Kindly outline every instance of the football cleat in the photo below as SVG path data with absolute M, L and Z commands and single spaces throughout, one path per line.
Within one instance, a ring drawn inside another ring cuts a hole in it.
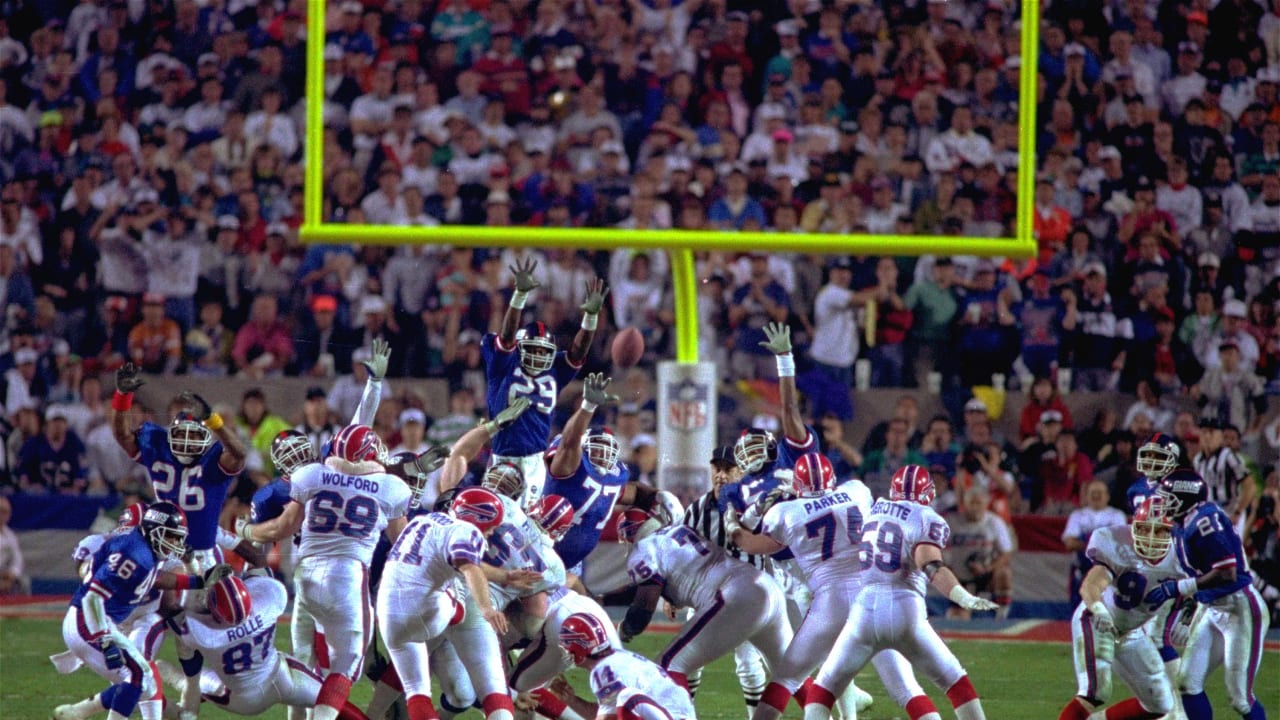
M 205 453 L 214 443 L 214 437 L 211 431 L 207 428 L 191 414 L 186 412 L 179 412 L 174 418 L 167 431 L 168 444 L 173 455 L 182 463 L 189 464 L 193 462 Z
M 186 550 L 186 539 L 188 531 L 185 515 L 179 507 L 167 501 L 159 501 L 148 506 L 142 516 L 139 526 L 141 531 L 155 553 L 160 557 L 182 556 Z
M 553 338 L 543 323 L 539 322 L 533 322 L 516 332 L 515 338 L 520 357 L 520 364 L 525 373 L 532 376 L 540 375 L 550 370 L 554 364 L 556 354 L 558 350 Z
M 777 440 L 772 432 L 757 428 L 744 430 L 734 446 L 734 459 L 740 470 L 745 474 L 753 474 L 762 471 L 766 465 L 776 461 L 777 455 Z
M 248 589 L 240 578 L 233 575 L 222 579 L 206 590 L 207 607 L 214 620 L 224 625 L 233 626 L 244 622 L 252 612 L 252 601 Z
M 559 643 L 572 658 L 576 665 L 582 665 L 588 658 L 605 656 L 611 649 L 607 631 L 599 619 L 589 613 L 574 613 L 565 620 L 559 631 Z
M 504 509 L 500 498 L 490 490 L 475 487 L 462 490 L 454 498 L 450 507 L 450 514 L 458 520 L 472 524 L 485 535 L 501 524 L 504 518 Z
M 273 438 L 270 448 L 270 458 L 280 477 L 287 480 L 295 470 L 305 465 L 314 463 L 318 461 L 314 448 L 307 436 L 296 430 L 288 429 L 280 432 Z
M 555 542 L 559 542 L 573 525 L 575 514 L 572 504 L 565 498 L 559 495 L 552 494 L 543 496 L 529 513 L 530 518 L 534 520 L 551 538 Z
M 796 492 L 802 497 L 812 497 L 824 495 L 836 486 L 835 471 L 827 457 L 819 453 L 807 453 L 798 460 L 794 467 L 793 485 Z
M 1164 433 L 1156 432 L 1137 451 L 1135 465 L 1136 470 L 1141 474 L 1153 480 L 1160 481 L 1177 468 L 1181 455 L 1181 449 L 1176 439 Z
M 525 481 L 521 469 L 513 463 L 505 462 L 498 462 L 487 469 L 480 486 L 499 495 L 514 499 L 519 499 L 523 496 L 525 489 Z
M 891 481 L 890 494 L 890 499 L 894 501 L 907 501 L 927 506 L 932 503 L 936 495 L 936 490 L 928 470 L 918 465 L 907 465 L 900 468 L 895 472 Z

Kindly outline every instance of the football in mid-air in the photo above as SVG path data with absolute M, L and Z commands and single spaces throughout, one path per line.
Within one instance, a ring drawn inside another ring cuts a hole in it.
M 619 332 L 613 340 L 611 347 L 611 356 L 614 365 L 621 367 L 630 367 L 636 365 L 642 357 L 645 349 L 644 340 L 640 332 L 635 327 L 628 327 Z

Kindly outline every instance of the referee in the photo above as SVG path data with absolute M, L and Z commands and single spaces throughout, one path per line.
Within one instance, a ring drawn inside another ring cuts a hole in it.
M 1217 417 L 1207 416 L 1201 418 L 1199 426 L 1200 450 L 1192 460 L 1194 469 L 1204 480 L 1208 488 L 1208 499 L 1217 504 L 1229 515 L 1238 533 L 1242 532 L 1246 513 L 1255 493 L 1255 486 L 1244 461 L 1236 451 L 1225 443 L 1223 423 Z
M 685 511 L 684 524 L 712 543 L 726 549 L 731 556 L 763 571 L 765 556 L 747 554 L 738 549 L 728 538 L 718 500 L 719 492 L 724 485 L 738 481 L 742 474 L 735 461 L 732 446 L 723 446 L 714 450 L 710 461 L 712 486 L 708 492 L 694 500 Z

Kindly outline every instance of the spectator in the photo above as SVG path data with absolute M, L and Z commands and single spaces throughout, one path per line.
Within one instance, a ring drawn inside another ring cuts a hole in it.
M 915 396 L 907 394 L 899 397 L 895 403 L 892 414 L 889 419 L 878 423 L 869 430 L 862 446 L 863 454 L 885 448 L 887 434 L 892 423 L 896 420 L 905 421 L 908 434 L 908 446 L 915 448 L 919 447 L 923 434 L 918 424 L 919 420 L 919 403 Z
M 1059 363 L 1064 333 L 1062 324 L 1066 311 L 1066 304 L 1058 293 L 1053 290 L 1047 269 L 1037 266 L 1028 282 L 1031 295 L 1020 302 L 1014 312 L 1021 329 L 1021 362 L 1032 375 L 1047 376 L 1056 372 Z
M 928 374 L 936 370 L 949 376 L 949 353 L 942 352 L 950 338 L 950 328 L 960 305 L 960 298 L 956 281 L 955 267 L 950 256 L 941 256 L 934 260 L 929 279 L 918 279 L 912 284 L 903 300 L 904 306 L 913 312 L 912 330 L 909 339 L 917 387 L 927 387 Z
M 1066 515 L 1072 508 L 1080 507 L 1084 486 L 1093 479 L 1092 461 L 1079 450 L 1074 431 L 1065 430 L 1059 433 L 1052 452 L 1048 453 L 1041 461 L 1040 479 L 1044 501 L 1037 509 L 1039 513 L 1049 515 Z
M 450 446 L 477 423 L 476 398 L 470 388 L 462 387 L 451 391 L 449 398 L 449 414 L 434 420 L 426 434 L 427 441 L 434 445 Z
M 1115 389 L 1118 385 L 1120 371 L 1124 366 L 1127 355 L 1127 343 L 1132 334 L 1130 319 L 1117 312 L 1106 289 L 1107 273 L 1104 265 L 1096 263 L 1086 267 L 1082 294 L 1078 301 L 1073 293 L 1065 293 L 1066 311 L 1063 321 L 1063 328 L 1072 334 L 1074 385 L 1075 389 L 1099 391 Z
M 889 422 L 884 447 L 867 453 L 861 471 L 861 476 L 876 497 L 884 496 L 894 473 L 900 468 L 908 464 L 927 465 L 926 459 L 907 444 L 910 436 L 907 421 L 900 419 L 894 419 Z
M 990 140 L 974 131 L 972 112 L 968 106 L 961 105 L 953 110 L 950 120 L 949 128 L 930 142 L 925 157 L 926 166 L 931 174 L 958 170 L 963 161 L 980 168 L 993 159 Z
M 1145 415 L 1150 423 L 1157 432 L 1170 432 L 1175 414 L 1161 403 L 1161 394 L 1148 382 L 1143 380 L 1138 383 L 1136 391 L 1137 399 L 1127 410 L 1122 424 L 1126 427 L 1132 426 L 1135 417 L 1140 414 Z
M 39 355 L 33 348 L 23 347 L 13 353 L 14 367 L 5 372 L 2 383 L 5 394 L 4 410 L 7 416 L 13 418 L 22 407 L 34 407 L 44 397 L 46 385 L 43 379 L 37 375 L 37 362 Z
M 1264 393 L 1264 384 L 1260 378 L 1244 366 L 1240 346 L 1229 340 L 1224 340 L 1218 347 L 1220 365 L 1208 369 L 1199 383 L 1197 401 L 1201 408 L 1202 417 L 1211 417 L 1223 424 L 1231 424 L 1252 435 L 1259 430 L 1267 405 Z
M 293 343 L 286 327 L 278 318 L 278 302 L 274 296 L 260 295 L 253 300 L 248 321 L 238 331 L 233 344 L 232 357 L 236 367 L 244 376 L 255 379 L 280 373 L 293 357 Z
M 247 440 L 247 444 L 259 457 L 262 463 L 263 472 L 269 477 L 275 477 L 274 465 L 270 456 L 270 445 L 277 435 L 291 426 L 284 419 L 270 412 L 267 407 L 265 395 L 261 390 L 255 387 L 244 392 L 236 422 L 239 431 Z
M 957 314 L 958 338 L 956 345 L 956 360 L 961 383 L 966 387 L 990 384 L 992 373 L 1008 373 L 1016 352 L 1011 331 L 1016 320 L 1009 308 L 1010 296 L 1008 289 L 998 289 L 994 264 L 984 258 L 978 262 L 967 294 Z
M 360 402 L 368 375 L 368 370 L 364 364 L 372 360 L 372 354 L 368 347 L 359 347 L 352 355 L 351 374 L 340 375 L 330 389 L 327 398 L 329 407 L 338 418 L 353 418 Z
M 224 307 L 219 300 L 210 298 L 200 302 L 199 323 L 187 333 L 184 340 L 184 353 L 187 371 L 197 375 L 221 376 L 226 374 L 230 365 L 232 346 L 234 339 L 233 333 L 223 324 Z
M 837 256 L 828 261 L 828 279 L 814 300 L 814 327 L 810 353 L 815 369 L 823 384 L 817 392 L 805 390 L 815 404 L 811 410 L 818 416 L 829 410 L 843 421 L 853 420 L 853 409 L 847 389 L 853 386 L 853 365 L 858 355 L 859 341 L 855 313 L 859 303 L 859 295 L 850 289 L 853 276 L 852 263 L 847 257 Z
M 630 442 L 631 453 L 628 468 L 631 474 L 638 481 L 654 487 L 657 483 L 657 472 L 658 456 L 655 437 L 647 433 L 642 433 L 632 438 Z
M 1208 370 L 1221 365 L 1220 349 L 1223 344 L 1234 343 L 1240 355 L 1240 367 L 1250 371 L 1255 367 L 1261 354 L 1257 341 L 1246 329 L 1247 310 L 1244 302 L 1239 300 L 1229 300 L 1223 304 L 1220 326 L 1216 335 L 1210 338 L 1205 347 L 1206 352 L 1202 359 L 1202 363 Z
M 1135 344 L 1125 372 L 1138 379 L 1135 383 L 1147 382 L 1157 394 L 1177 394 L 1192 386 L 1200 379 L 1203 369 L 1192 350 L 1181 340 L 1174 336 L 1174 314 L 1171 308 L 1163 307 L 1155 314 L 1155 336 L 1149 340 Z
M 389 452 L 393 455 L 403 452 L 408 452 L 416 455 L 427 451 L 431 446 L 425 441 L 426 415 L 421 409 L 411 407 L 400 411 L 397 428 L 400 436 L 400 441 Z
M 17 467 L 17 484 L 20 492 L 43 494 L 77 495 L 83 494 L 87 486 L 87 471 L 85 459 L 85 448 L 79 437 L 69 430 L 65 411 L 61 406 L 53 405 L 46 410 L 43 432 L 32 437 L 24 442 L 19 453 Z
M 874 345 L 867 349 L 867 355 L 871 362 L 871 384 L 876 387 L 900 387 L 903 383 L 903 373 L 905 362 L 905 341 L 914 317 L 898 293 L 898 268 L 896 260 L 891 257 L 882 257 L 877 262 L 875 284 L 860 291 L 858 297 L 871 308 L 870 301 L 875 300 L 874 310 L 876 333 Z
M 990 593 L 993 601 L 1001 607 L 996 617 L 1007 617 L 1012 598 L 1013 577 L 1011 563 L 1015 545 L 1007 524 L 997 515 L 988 510 L 991 498 L 984 488 L 976 487 L 966 493 L 960 511 L 946 516 L 951 532 L 951 539 L 947 549 L 947 564 L 957 572 L 957 579 L 972 593 Z M 948 616 L 968 619 L 970 613 L 954 605 L 948 608 Z
M 1037 434 L 1037 427 L 1041 422 L 1044 413 L 1051 410 L 1057 412 L 1063 428 L 1070 429 L 1073 425 L 1070 411 L 1059 394 L 1056 387 L 1049 377 L 1037 376 L 1028 389 L 1028 399 L 1020 414 L 1019 425 L 1020 438 L 1023 442 Z
M 711 205 L 707 218 L 716 228 L 742 230 L 747 223 L 753 223 L 755 228 L 763 228 L 767 223 L 763 208 L 758 201 L 746 194 L 747 186 L 747 178 L 743 171 L 735 167 L 730 173 L 725 182 L 726 191 L 724 196 Z
M 734 291 L 729 308 L 729 323 L 735 330 L 734 351 L 732 357 L 733 368 L 736 376 L 748 379 L 772 376 L 775 372 L 772 352 L 758 345 L 765 340 L 763 328 L 768 322 L 784 322 L 789 314 L 789 301 L 788 294 L 769 272 L 768 264 L 769 256 L 764 253 L 751 253 L 749 278 Z
M 961 452 L 961 447 L 955 439 L 952 423 L 944 414 L 931 418 L 918 450 L 926 459 L 930 473 L 936 477 L 944 478 L 949 481 L 956 475 L 957 459 Z
M 164 315 L 165 297 L 149 292 L 143 297 L 141 322 L 130 331 L 128 339 L 129 354 L 131 361 L 148 373 L 173 373 L 178 367 L 182 358 L 182 335 L 177 323 Z
M 1127 525 L 1126 513 L 1110 505 L 1111 495 L 1106 484 L 1098 480 L 1091 480 L 1084 488 L 1084 505 L 1072 511 L 1067 519 L 1067 523 L 1062 536 L 1062 541 L 1068 550 L 1075 553 L 1070 576 L 1070 593 L 1073 604 L 1079 603 L 1079 586 L 1093 564 L 1085 552 L 1092 533 L 1103 528 Z
M 0 495 L 0 596 L 11 595 L 24 595 L 30 592 L 30 579 L 26 576 L 21 548 L 16 533 L 8 526 L 12 515 L 12 505 L 7 497 Z

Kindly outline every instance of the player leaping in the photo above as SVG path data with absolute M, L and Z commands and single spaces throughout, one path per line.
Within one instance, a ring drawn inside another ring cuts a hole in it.
M 520 329 L 521 316 L 530 295 L 540 285 L 534 278 L 537 261 L 523 261 L 510 269 L 515 278 L 515 287 L 499 333 L 489 333 L 483 339 L 481 347 L 486 371 L 488 409 L 490 417 L 495 417 L 519 398 L 529 398 L 533 407 L 514 424 L 498 433 L 492 440 L 493 462 L 509 462 L 519 467 L 525 479 L 526 491 L 522 503 L 527 510 L 541 497 L 546 478 L 546 467 L 543 455 L 550 435 L 551 418 L 560 390 L 576 376 L 585 361 L 598 324 L 598 317 L 609 290 L 602 279 L 588 282 L 586 298 L 581 307 L 583 316 L 580 329 L 567 352 L 559 351 L 553 338 L 541 322 L 534 322 Z

